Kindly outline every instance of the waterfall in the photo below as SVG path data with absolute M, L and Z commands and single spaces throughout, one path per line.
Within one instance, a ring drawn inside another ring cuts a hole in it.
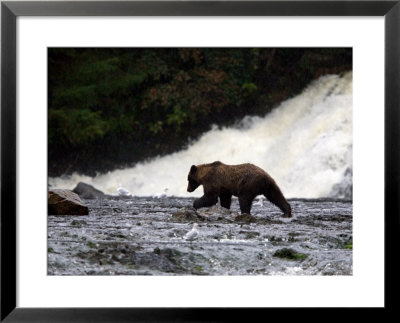
M 110 194 L 115 194 L 119 183 L 134 195 L 141 196 L 149 196 L 162 191 L 167 187 L 170 195 L 186 197 L 202 195 L 202 189 L 198 189 L 193 193 L 186 192 L 187 178 L 190 166 L 219 160 L 226 164 L 252 163 L 266 170 L 275 180 L 287 198 L 315 198 L 330 197 L 351 198 L 352 180 L 352 72 L 341 75 L 327 75 L 315 80 L 300 94 L 283 102 L 264 117 L 247 116 L 233 127 L 213 127 L 185 149 L 165 156 L 155 158 L 149 161 L 138 163 L 133 167 L 114 171 L 93 177 L 76 174 L 67 177 L 49 178 L 49 184 L 53 187 L 73 189 L 80 180 Z

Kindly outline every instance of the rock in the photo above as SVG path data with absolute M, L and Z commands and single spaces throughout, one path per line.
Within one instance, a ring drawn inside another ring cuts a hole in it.
M 88 207 L 85 205 L 83 203 L 77 194 L 69 190 L 61 189 L 53 189 L 48 191 L 48 215 L 88 215 Z
M 199 218 L 203 220 L 210 221 L 210 222 L 215 221 L 219 221 L 230 218 L 234 213 L 230 210 L 226 208 L 222 207 L 218 205 L 216 205 L 209 208 L 202 208 L 197 210 L 196 212 Z
M 95 199 L 104 198 L 105 194 L 101 191 L 88 184 L 81 182 L 79 182 L 75 188 L 71 191 L 79 195 L 81 198 L 86 199 Z
M 233 220 L 236 222 L 250 223 L 254 223 L 257 222 L 257 218 L 249 214 L 243 213 L 245 214 L 239 214 L 233 217 Z
M 182 222 L 189 222 L 198 220 L 198 218 L 195 211 L 183 210 L 181 211 L 179 211 L 173 214 L 172 215 L 171 219 L 175 221 Z

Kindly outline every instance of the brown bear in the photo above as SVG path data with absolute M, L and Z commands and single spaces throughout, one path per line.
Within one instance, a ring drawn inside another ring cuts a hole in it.
M 230 209 L 232 195 L 237 196 L 242 214 L 245 213 L 250 214 L 252 202 L 256 196 L 262 194 L 271 202 L 280 208 L 284 213 L 284 217 L 292 217 L 291 207 L 283 195 L 280 189 L 272 177 L 266 172 L 260 168 L 254 165 L 249 163 L 237 165 L 227 165 L 217 161 L 209 164 L 192 165 L 188 175 L 188 183 L 187 192 L 193 192 L 198 186 L 203 185 L 204 195 L 200 198 L 195 200 L 193 205 L 195 209 L 212 206 L 218 202 L 219 196 L 221 206 Z

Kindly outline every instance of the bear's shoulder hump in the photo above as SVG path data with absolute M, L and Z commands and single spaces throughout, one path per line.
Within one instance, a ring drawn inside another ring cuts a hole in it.
M 212 166 L 219 166 L 223 165 L 223 163 L 219 161 L 216 161 L 210 164 Z

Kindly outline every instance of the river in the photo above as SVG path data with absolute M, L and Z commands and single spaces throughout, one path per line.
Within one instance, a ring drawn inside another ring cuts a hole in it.
M 293 218 L 283 218 L 279 209 L 265 200 L 262 206 L 254 205 L 252 209 L 252 216 L 241 216 L 237 200 L 233 198 L 232 209 L 228 210 L 217 206 L 195 210 L 191 207 L 193 198 L 169 197 L 159 199 L 148 197 L 111 197 L 100 200 L 83 200 L 89 207 L 89 216 L 48 216 L 48 275 L 352 275 L 352 203 L 346 200 L 324 199 L 289 199 L 293 212 Z M 193 241 L 184 240 L 184 235 L 192 229 L 193 223 L 198 223 L 198 238 Z

